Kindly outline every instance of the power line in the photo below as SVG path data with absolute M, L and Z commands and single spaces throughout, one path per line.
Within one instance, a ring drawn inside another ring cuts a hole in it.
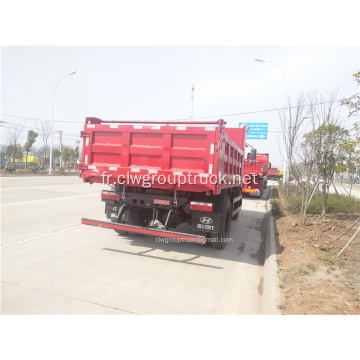
M 10 117 L 23 119 L 27 120 L 44 121 L 51 121 L 51 120 L 42 118 L 26 117 L 14 115 L 7 114 L 1 113 L 2 116 L 5 116 Z M 84 122 L 83 121 L 79 121 L 61 120 L 53 120 L 55 122 L 72 123 L 79 123 L 84 124 Z
M 266 110 L 262 110 L 247 112 L 228 114 L 218 115 L 199 117 L 195 117 L 192 119 L 200 120 L 202 119 L 217 118 L 235 116 L 261 113 L 278 111 L 283 110 L 288 110 L 287 106 L 286 108 L 270 109 Z M 30 117 L 24 117 L 20 116 L 1 113 L 2 116 L 5 116 L 17 118 L 29 120 L 44 121 L 44 120 L 49 121 L 51 121 L 47 119 L 43 119 Z M 85 124 L 84 123 L 83 121 L 58 120 L 54 120 L 54 122 L 73 123 Z M 308 104 L 307 106 L 314 105 L 321 105 L 336 102 L 340 103 L 343 100 L 335 100 L 333 101 L 316 103 L 312 104 Z M 168 121 L 185 121 L 189 119 L 187 118 L 183 118 L 179 119 L 171 119 Z M 290 108 L 295 110 L 298 106 L 291 106 Z M 127 119 L 130 121 L 135 121 L 133 120 Z M 146 120 L 149 121 L 153 121 L 151 120 Z
M 26 128 L 26 129 L 40 131 L 35 127 L 31 127 L 23 125 L 10 123 L 7 123 L 7 124 L 3 126 L 5 127 L 17 129 L 17 127 Z M 76 138 L 80 138 L 80 135 L 76 135 L 63 133 L 64 135 Z

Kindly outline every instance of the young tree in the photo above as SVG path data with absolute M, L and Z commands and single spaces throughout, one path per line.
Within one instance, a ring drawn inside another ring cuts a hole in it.
M 48 145 L 49 138 L 51 134 L 51 125 L 50 121 L 45 120 L 40 122 L 34 122 L 34 125 L 38 132 L 42 140 L 43 144 L 43 148 L 44 152 L 43 159 L 42 163 L 44 164 L 44 168 L 46 172 L 46 163 L 47 165 L 46 157 Z
M 62 158 L 65 163 L 67 163 L 68 169 L 69 172 L 70 170 L 69 162 L 71 162 L 73 157 L 74 151 L 73 149 L 68 146 L 64 146 L 62 150 Z
M 349 117 L 356 113 L 360 111 L 360 93 L 358 93 L 348 98 L 344 98 L 341 103 L 342 106 L 347 106 L 349 109 Z M 357 84 L 359 87 L 360 85 L 360 69 L 357 73 L 353 74 L 354 80 Z
M 13 162 L 15 169 L 16 160 L 19 160 L 19 162 L 21 161 L 23 157 L 23 153 L 21 145 L 17 144 L 15 145 L 10 145 L 8 146 L 6 154 L 8 158 L 8 163 Z
M 24 146 L 24 148 L 26 155 L 25 170 L 27 167 L 28 153 L 29 153 L 33 145 L 36 141 L 37 136 L 38 138 L 38 133 L 32 130 L 29 130 L 28 133 L 27 137 L 27 141 Z
M 354 136 L 346 141 L 343 146 L 345 150 L 347 150 L 355 162 L 360 163 L 360 151 L 356 149 L 360 144 L 360 122 L 355 122 L 352 129 L 354 132 Z M 360 92 L 348 98 L 344 98 L 341 103 L 342 106 L 348 107 L 349 111 L 349 117 L 359 112 L 360 112 Z M 358 73 L 353 74 L 354 79 L 360 88 L 360 71 L 356 72 Z
M 7 146 L 6 146 L 2 144 L 1 143 L 0 152 L 0 163 L 3 164 L 3 162 L 6 157 L 7 150 Z
M 302 145 L 306 148 L 310 148 L 313 153 L 315 166 L 316 166 L 320 175 L 324 180 L 322 186 L 322 212 L 321 217 L 324 218 L 326 213 L 327 196 L 328 196 L 329 187 L 333 180 L 333 176 L 339 164 L 344 162 L 345 158 L 345 152 L 342 147 L 343 142 L 349 138 L 349 131 L 337 125 L 331 124 L 322 124 L 315 130 L 304 135 L 305 140 Z
M 60 150 L 56 149 L 53 149 L 53 156 L 54 162 L 53 160 L 54 169 L 55 171 L 55 167 L 57 162 L 60 158 L 61 154 Z M 60 166 L 61 168 L 61 163 Z
M 20 124 L 12 124 L 7 128 L 9 136 L 10 144 L 15 152 L 15 156 L 19 154 L 20 153 L 18 149 L 20 148 L 21 150 L 21 146 L 19 143 L 19 138 L 24 128 L 24 124 L 22 123 Z M 18 157 L 14 157 L 14 164 L 14 168 L 16 168 L 16 164 L 15 159 L 19 159 Z M 11 154 L 7 154 L 8 158 L 9 157 L 13 156 Z M 21 158 L 22 160 L 22 155 Z
M 77 163 L 80 157 L 80 140 L 77 140 L 76 142 L 76 146 L 74 150 L 74 159 L 75 163 Z
M 304 122 L 308 117 L 309 113 L 309 109 L 306 95 L 302 94 L 297 98 L 295 109 L 291 113 L 290 120 L 287 111 L 279 112 L 280 121 L 283 131 L 283 136 L 286 150 L 287 158 L 287 165 L 289 170 L 293 169 L 291 168 L 294 161 L 294 155 L 299 147 L 299 134 Z M 288 194 L 288 191 L 285 187 L 286 194 Z M 287 128 L 285 128 L 285 124 L 287 124 Z M 284 181 L 284 185 L 288 182 Z

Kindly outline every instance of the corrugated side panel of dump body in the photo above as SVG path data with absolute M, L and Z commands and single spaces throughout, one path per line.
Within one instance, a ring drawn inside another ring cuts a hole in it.
M 279 174 L 279 170 L 276 168 L 269 168 L 268 171 L 268 175 L 273 175 L 278 176 Z
M 224 132 L 224 120 L 205 124 L 194 122 L 190 124 L 182 122 L 173 123 L 154 122 L 150 123 L 125 121 L 105 121 L 95 118 L 86 118 L 85 127 L 81 134 L 83 141 L 82 163 L 79 165 L 80 177 L 87 181 L 109 184 L 120 184 L 128 186 L 141 186 L 150 182 L 151 188 L 170 189 L 199 192 L 210 191 L 217 194 L 225 187 L 241 186 L 242 182 L 244 154 L 245 132 L 242 128 L 225 130 L 235 130 L 232 134 L 236 137 L 235 142 Z M 219 185 L 219 175 L 224 182 Z
M 266 166 L 264 170 L 263 171 L 264 176 L 266 176 L 268 172 L 269 164 L 269 154 L 256 153 L 256 160 L 258 161 L 262 161 Z
M 261 161 L 257 161 L 253 160 L 245 159 L 244 166 L 244 175 L 254 174 L 263 177 L 261 176 L 266 176 L 268 168 L 267 168 L 266 164 Z

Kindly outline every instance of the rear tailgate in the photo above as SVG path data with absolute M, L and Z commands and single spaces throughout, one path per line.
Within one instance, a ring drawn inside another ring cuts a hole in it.
M 81 172 L 80 177 L 87 181 L 102 183 L 119 184 L 119 180 L 132 182 L 125 185 L 134 186 L 143 186 L 143 181 L 139 181 L 140 178 L 153 178 L 151 187 L 160 188 L 179 188 L 177 184 L 182 181 L 181 189 L 185 191 L 203 191 L 215 189 L 215 185 L 206 180 L 212 174 L 216 174 L 217 164 L 216 150 L 219 142 L 219 131 L 218 122 L 214 122 L 207 126 L 200 126 L 195 122 L 190 126 L 182 125 L 162 125 L 153 123 L 149 125 L 142 123 L 133 124 L 118 122 L 105 121 L 95 118 L 86 118 L 85 128 L 81 133 L 83 141 L 82 164 L 78 165 Z M 135 183 L 130 179 L 136 179 Z
M 265 169 L 267 169 L 266 165 L 262 162 L 253 160 L 245 159 L 244 164 L 244 176 L 251 174 L 254 174 L 260 176 L 264 176 Z

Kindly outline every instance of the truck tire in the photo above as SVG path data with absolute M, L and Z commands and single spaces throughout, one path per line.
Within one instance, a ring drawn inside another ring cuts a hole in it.
M 240 214 L 240 211 L 238 212 L 233 216 L 232 215 L 231 220 L 237 220 Z
M 144 221 L 142 221 L 142 218 L 138 207 L 133 207 L 126 211 L 129 211 L 129 223 L 130 225 L 141 226 L 145 226 Z M 136 236 L 141 236 L 144 234 L 130 232 L 123 230 L 117 230 L 115 229 L 114 231 L 119 234 L 122 235 L 128 235 L 130 234 Z
M 131 225 L 144 227 L 145 225 L 145 223 L 142 217 L 141 216 L 140 209 L 137 207 L 131 207 L 129 211 L 130 211 L 129 218 L 129 224 Z M 133 235 L 139 237 L 143 235 L 143 234 L 132 232 L 131 231 L 131 235 Z
M 124 235 L 128 235 L 128 232 L 127 231 L 114 229 L 114 230 L 117 234 Z M 111 220 L 111 222 L 117 223 L 117 221 L 115 220 Z
M 226 241 L 220 241 L 223 239 L 227 239 L 230 231 L 231 207 L 230 201 L 228 197 L 225 197 L 222 205 L 221 214 L 221 220 L 220 229 L 219 233 L 216 233 L 212 234 L 212 236 L 210 240 L 211 242 L 211 246 L 216 249 L 224 249 L 227 243 Z

